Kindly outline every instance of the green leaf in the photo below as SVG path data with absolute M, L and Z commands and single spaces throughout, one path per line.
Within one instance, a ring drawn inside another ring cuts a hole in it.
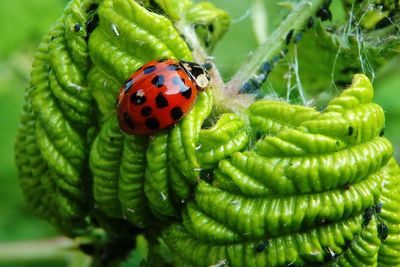
M 384 114 L 380 107 L 372 103 L 373 89 L 367 77 L 363 75 L 355 75 L 352 86 L 333 99 L 322 113 L 310 108 L 291 105 L 276 101 L 257 101 L 250 108 L 250 122 L 264 134 L 248 151 L 234 153 L 230 158 L 222 160 L 214 171 L 215 179 L 211 184 L 201 180 L 196 188 L 194 200 L 185 207 L 183 224 L 171 226 L 165 233 L 165 241 L 174 253 L 176 262 L 192 266 L 204 266 L 215 264 L 224 258 L 233 266 L 279 266 L 291 264 L 305 265 L 316 264 L 331 264 L 345 267 L 348 262 L 355 264 L 375 265 L 378 260 L 378 250 L 381 242 L 377 235 L 377 223 L 373 214 L 368 218 L 363 212 L 383 200 L 383 191 L 392 186 L 390 182 L 397 173 L 397 167 L 390 159 L 393 153 L 392 146 L 388 140 L 380 136 L 384 121 Z M 399 218 L 390 213 L 391 204 L 386 204 L 388 208 L 375 218 L 391 228 Z M 386 245 L 393 244 L 391 250 L 382 248 L 382 261 L 398 260 L 394 255 L 397 230 L 393 230 L 394 236 Z M 211 145 L 212 138 L 205 143 Z M 388 188 L 382 186 L 387 183 Z

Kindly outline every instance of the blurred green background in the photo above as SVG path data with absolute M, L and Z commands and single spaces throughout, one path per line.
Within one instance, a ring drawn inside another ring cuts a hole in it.
M 13 145 L 19 122 L 19 114 L 23 103 L 24 91 L 28 85 L 30 71 L 35 51 L 41 38 L 52 23 L 61 15 L 67 0 L 15 0 L 2 2 L 0 10 L 0 121 L 1 128 L 0 137 L 0 246 L 6 246 L 9 242 L 27 240 L 49 238 L 57 235 L 54 229 L 45 222 L 35 218 L 25 206 L 23 197 L 19 189 L 13 155 Z M 214 53 L 216 63 L 226 81 L 231 76 L 250 52 L 256 48 L 258 44 L 252 28 L 252 1 L 244 0 L 237 1 L 227 0 L 214 0 L 213 2 L 230 13 L 233 20 L 231 28 L 224 38 L 218 45 Z M 396 155 L 399 159 L 400 138 L 398 134 L 400 127 L 400 102 L 400 59 L 394 59 L 392 63 L 382 70 L 376 70 L 377 77 L 374 83 L 376 91 L 376 101 L 383 106 L 386 112 L 386 135 L 395 145 Z M 265 31 L 270 32 L 279 21 L 274 19 L 279 12 L 276 2 L 264 0 L 269 9 L 267 13 L 269 22 Z M 2 264 L 0 257 L 0 266 L 12 267 L 17 266 L 66 266 L 61 262 L 57 262 L 17 265 Z

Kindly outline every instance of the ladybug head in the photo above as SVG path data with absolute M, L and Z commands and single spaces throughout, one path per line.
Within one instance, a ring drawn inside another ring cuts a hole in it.
M 199 64 L 182 60 L 181 59 L 180 63 L 183 68 L 194 81 L 199 88 L 201 89 L 205 89 L 209 84 L 211 78 L 210 75 L 206 69 Z

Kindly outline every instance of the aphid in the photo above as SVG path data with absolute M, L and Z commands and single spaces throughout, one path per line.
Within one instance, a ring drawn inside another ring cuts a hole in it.
M 389 229 L 385 223 L 381 222 L 380 224 L 379 222 L 378 229 L 378 235 L 381 240 L 385 240 L 388 236 L 389 232 Z
M 354 130 L 352 126 L 349 126 L 348 131 L 348 136 L 351 136 L 353 134 Z
M 363 216 L 364 219 L 363 224 L 365 226 L 367 226 L 371 220 L 373 216 L 375 211 L 374 207 L 370 207 L 366 209 Z
M 375 209 L 376 213 L 381 213 L 382 211 L 382 202 L 378 202 L 375 207 Z
M 245 82 L 241 88 L 240 87 L 239 93 L 246 94 L 250 94 L 255 92 L 261 87 L 261 83 L 254 78 L 250 78 L 246 83 Z
M 290 42 L 294 33 L 294 29 L 292 29 L 287 33 L 286 38 L 286 44 L 288 45 Z
M 302 33 L 299 33 L 295 35 L 294 39 L 294 43 L 299 43 L 301 41 L 302 37 Z
M 79 32 L 81 29 L 81 25 L 78 23 L 77 22 L 74 26 L 74 30 L 75 32 Z
M 332 20 L 332 14 L 328 7 L 324 7 L 320 9 L 319 9 L 316 14 L 321 20 L 322 21 L 328 20 Z
M 255 249 L 257 253 L 260 253 L 264 251 L 269 243 L 268 241 L 264 240 L 262 241 L 257 245 Z
M 267 62 L 264 62 L 261 67 L 260 70 L 262 73 L 266 73 L 267 74 L 271 72 L 273 67 L 271 63 Z

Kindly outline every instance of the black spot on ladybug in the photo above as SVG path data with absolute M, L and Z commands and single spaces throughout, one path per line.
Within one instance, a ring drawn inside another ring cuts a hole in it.
M 307 22 L 307 28 L 312 28 L 314 25 L 314 21 L 313 17 L 310 17 Z
M 172 79 L 172 81 L 174 84 L 179 86 L 179 90 L 181 95 L 185 97 L 186 99 L 190 99 L 192 92 L 191 88 L 186 86 L 185 84 L 185 80 L 182 78 L 178 76 L 174 76 Z
M 133 80 L 132 79 L 129 79 L 125 82 L 124 89 L 125 94 L 131 87 L 133 83 Z
M 353 127 L 350 126 L 348 129 L 348 136 L 351 136 L 352 135 L 354 131 Z
M 323 21 L 330 20 L 331 22 L 332 18 L 332 14 L 328 7 L 324 7 L 320 9 L 319 9 L 316 14 L 316 16 L 320 18 L 322 22 Z
M 183 113 L 180 107 L 175 107 L 171 110 L 170 114 L 173 120 L 179 120 L 183 115 Z
M 389 232 L 389 230 L 386 224 L 382 222 L 378 225 L 378 235 L 381 240 L 385 240 L 388 236 Z
M 184 87 L 187 89 L 183 91 L 181 89 L 180 94 L 187 99 L 190 99 L 192 94 L 192 89 L 189 87 Z
M 143 107 L 141 110 L 141 114 L 144 118 L 145 117 L 149 116 L 152 112 L 152 110 L 150 106 L 145 106 L 147 107 Z
M 180 91 L 182 91 L 186 90 L 186 85 L 184 83 L 184 79 L 182 79 L 182 78 L 178 76 L 174 76 L 172 79 L 173 84 L 178 85 L 180 89 Z
M 168 101 L 162 93 L 159 93 L 156 98 L 155 100 L 157 108 L 164 108 L 168 106 Z
M 294 29 L 292 29 L 287 33 L 286 38 L 286 44 L 288 45 L 289 44 L 294 33 Z
M 157 61 L 160 62 L 164 62 L 168 60 L 167 58 L 161 58 Z
M 160 125 L 159 121 L 157 121 L 159 120 L 153 117 L 146 119 L 145 124 L 149 129 L 154 130 L 159 129 Z
M 367 226 L 371 220 L 374 214 L 375 210 L 375 208 L 374 207 L 370 207 L 366 209 L 363 216 L 364 219 L 363 224 L 365 226 Z
M 165 79 L 163 75 L 158 75 L 156 76 L 152 79 L 151 83 L 158 88 L 162 87 L 164 85 L 164 81 Z
M 176 71 L 176 70 L 180 69 L 180 66 L 179 66 L 175 64 L 172 64 L 168 66 L 167 69 L 172 71 Z
M 379 133 L 380 138 L 381 137 L 384 136 L 384 129 L 382 129 Z
M 75 32 L 79 32 L 81 29 L 81 25 L 78 23 L 77 22 L 74 26 L 74 30 Z
M 143 69 L 144 74 L 149 74 L 156 70 L 156 67 L 154 66 L 148 66 Z
M 139 90 L 137 91 L 131 95 L 130 99 L 131 103 L 135 104 L 136 105 L 140 105 L 145 103 L 147 99 L 145 95 L 144 94 L 143 90 Z
M 124 122 L 125 122 L 127 126 L 131 129 L 134 129 L 135 127 L 134 123 L 131 117 L 128 112 L 124 112 L 123 115 Z
M 211 23 L 208 27 L 208 31 L 211 33 L 214 32 L 214 25 L 212 24 Z

